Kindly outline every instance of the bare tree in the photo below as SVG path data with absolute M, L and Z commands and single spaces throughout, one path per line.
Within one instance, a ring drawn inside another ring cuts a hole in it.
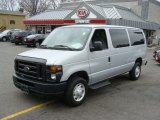
M 24 10 L 25 11 L 31 16 L 35 15 L 39 13 L 43 12 L 49 8 L 50 4 L 51 3 L 47 0 L 19 0 L 19 4 L 20 8 L 23 8 Z
M 59 4 L 65 1 L 66 0 L 48 0 L 50 4 L 50 8 L 55 9 L 59 6 Z
M 50 6 L 51 8 L 56 9 L 57 8 L 60 1 L 61 0 L 50 0 L 49 3 L 50 1 Z
M 17 8 L 16 7 L 17 0 L 0 0 L 0 9 L 13 11 Z

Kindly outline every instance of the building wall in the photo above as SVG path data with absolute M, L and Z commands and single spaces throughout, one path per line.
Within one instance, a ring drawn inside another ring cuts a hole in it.
M 160 30 L 157 30 L 155 33 L 156 39 L 156 43 L 155 44 L 159 43 L 157 42 L 160 41 Z
M 148 18 L 149 21 L 155 22 L 159 24 L 160 24 L 160 12 L 159 14 L 160 10 L 160 6 L 152 3 L 150 1 L 149 5 Z M 155 36 L 157 36 L 157 38 L 160 38 L 160 29 L 155 32 Z
M 25 20 L 25 16 L 12 15 L 8 15 L 0 14 L 0 27 L 2 27 L 3 26 L 7 28 L 5 29 L 12 29 L 10 28 L 16 29 L 20 29 L 24 30 L 25 28 L 25 26 L 23 22 Z M 10 20 L 14 20 L 15 22 L 15 24 L 10 24 Z
M 160 6 L 152 3 L 150 1 L 149 6 L 148 19 L 150 21 L 155 22 L 160 24 Z

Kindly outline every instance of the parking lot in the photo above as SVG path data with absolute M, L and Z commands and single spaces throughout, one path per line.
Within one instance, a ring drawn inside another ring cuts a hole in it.
M 143 67 L 142 74 L 138 81 L 130 81 L 127 75 L 122 75 L 111 79 L 111 85 L 95 90 L 90 90 L 86 102 L 79 107 L 72 108 L 65 105 L 62 101 L 60 97 L 55 98 L 51 98 L 39 97 L 38 96 L 25 94 L 14 86 L 12 80 L 12 75 L 14 71 L 14 58 L 17 54 L 27 50 L 34 49 L 32 48 L 28 48 L 22 45 L 16 46 L 8 42 L 0 42 L 0 119 L 4 120 L 8 116 L 14 120 L 75 120 L 134 120 L 159 120 L 160 116 L 160 77 L 159 73 L 160 69 L 160 65 L 154 61 L 152 55 L 153 49 L 148 50 L 148 65 L 145 67 Z M 33 107 L 37 105 L 39 107 Z M 46 103 L 48 101 L 51 103 Z

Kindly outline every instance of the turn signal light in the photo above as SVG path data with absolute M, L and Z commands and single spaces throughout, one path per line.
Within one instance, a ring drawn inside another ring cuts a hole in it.
M 55 72 L 56 72 L 56 67 L 54 66 L 50 66 L 50 71 Z
M 55 72 L 61 72 L 62 70 L 62 66 L 50 66 L 50 71 Z
M 62 66 L 58 66 L 57 69 L 57 71 L 62 71 Z

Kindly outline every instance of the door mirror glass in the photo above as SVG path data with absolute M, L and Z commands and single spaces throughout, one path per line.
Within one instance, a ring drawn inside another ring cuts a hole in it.
M 91 52 L 95 51 L 99 51 L 103 50 L 103 46 L 101 41 L 96 41 L 92 44 L 94 45 L 90 48 Z

